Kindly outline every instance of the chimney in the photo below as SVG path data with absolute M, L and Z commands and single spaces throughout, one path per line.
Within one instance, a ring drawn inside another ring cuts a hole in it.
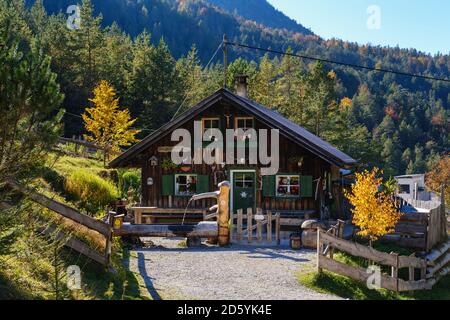
M 248 76 L 246 75 L 237 75 L 235 79 L 236 89 L 236 94 L 239 96 L 246 98 L 248 97 L 248 86 L 247 82 Z

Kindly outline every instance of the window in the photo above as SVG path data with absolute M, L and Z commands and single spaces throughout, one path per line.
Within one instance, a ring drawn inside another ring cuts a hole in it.
M 410 185 L 406 184 L 406 185 L 404 184 L 399 186 L 400 192 L 400 193 L 409 194 L 410 194 Z
M 238 173 L 234 176 L 235 186 L 237 188 L 253 188 L 254 186 L 254 174 L 248 173 Z
M 250 117 L 237 117 L 235 121 L 235 129 L 241 129 L 245 130 L 254 128 L 254 118 Z
M 280 175 L 276 176 L 276 195 L 280 197 L 298 197 L 300 194 L 300 176 L 298 175 Z
M 220 129 L 220 119 L 218 118 L 203 118 L 202 121 L 202 125 L 203 133 L 204 133 L 209 129 Z
M 197 175 L 187 175 L 181 174 L 179 175 L 175 175 L 175 195 L 180 196 L 190 196 L 195 194 L 197 189 Z

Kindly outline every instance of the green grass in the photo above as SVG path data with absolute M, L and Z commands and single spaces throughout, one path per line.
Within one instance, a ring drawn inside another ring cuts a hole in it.
M 129 252 L 119 243 L 115 243 L 115 253 L 112 259 L 111 271 L 100 265 L 69 249 L 60 249 L 58 256 L 60 263 L 60 274 L 59 299 L 88 300 L 147 300 L 152 299 L 145 288 L 145 282 L 140 275 L 129 271 L 123 265 L 123 260 L 129 259 Z M 54 283 L 54 269 L 51 255 L 41 254 L 37 251 L 30 255 L 21 252 L 26 247 L 21 242 L 25 240 L 18 237 L 7 246 L 10 250 L 6 252 L 0 252 L 0 300 L 11 299 L 25 299 L 52 300 L 56 299 Z M 78 265 L 81 270 L 81 290 L 68 290 L 66 286 L 66 270 L 69 265 Z M 3 235 L 1 239 L 4 245 L 7 236 Z
M 346 299 L 359 300 L 446 300 L 450 299 L 450 275 L 443 278 L 432 290 L 426 291 L 416 291 L 412 294 L 406 293 L 398 293 L 383 289 L 377 290 L 370 290 L 364 283 L 327 271 L 323 271 L 320 275 L 316 272 L 303 272 L 297 274 L 298 282 L 302 285 L 321 293 L 335 295 Z
M 109 171 L 104 168 L 102 161 L 91 159 L 79 157 L 73 157 L 65 155 L 61 156 L 58 156 L 54 154 L 50 157 L 49 162 L 50 166 L 52 166 L 54 170 L 64 176 L 68 176 L 75 171 L 80 169 L 84 169 L 96 174 L 98 174 L 103 171 Z
M 55 299 L 54 280 L 55 269 L 52 263 L 54 257 L 52 252 L 54 246 L 49 238 L 36 235 L 34 223 L 49 221 L 56 223 L 54 214 L 34 204 L 29 208 L 25 207 L 20 209 L 18 214 L 14 214 L 0 211 L 0 217 L 6 221 L 10 221 L 7 225 L 0 220 L 0 300 L 7 299 L 37 299 L 41 300 Z M 126 270 L 122 261 L 129 259 L 129 254 L 119 241 L 115 241 L 112 260 L 112 272 L 72 250 L 65 248 L 59 249 L 58 258 L 61 264 L 60 299 L 95 300 L 108 300 L 151 299 L 146 289 L 144 279 L 138 274 Z M 115 171 L 103 169 L 103 162 L 95 160 L 68 156 L 58 156 L 54 154 L 50 158 L 48 164 L 49 168 L 43 172 L 43 178 L 35 180 L 32 184 L 42 193 L 57 200 L 77 208 L 77 204 L 67 200 L 64 188 L 65 179 L 80 169 L 98 176 L 109 182 Z M 65 287 L 65 269 L 71 265 L 77 265 L 81 268 L 82 278 L 82 290 L 69 291 Z M 74 236 L 96 249 L 98 239 L 91 239 L 91 235 L 67 221 L 63 224 L 59 221 L 58 225 L 64 225 L 64 231 L 73 232 Z
M 386 289 L 374 290 L 369 289 L 366 284 L 341 275 L 324 270 L 323 273 L 319 274 L 310 270 L 297 272 L 297 278 L 299 283 L 318 292 L 335 295 L 346 299 L 363 300 L 426 300 L 430 299 L 435 300 L 446 300 L 450 299 L 450 276 L 445 277 L 431 290 L 416 291 L 412 293 L 397 293 Z M 368 260 L 359 257 L 355 257 L 342 252 L 335 252 L 334 257 L 335 260 L 351 266 L 357 267 L 368 268 Z M 389 253 L 395 252 L 401 255 L 409 256 L 413 251 L 391 245 L 376 242 L 373 247 L 380 251 Z M 410 272 L 406 269 L 399 269 L 399 278 L 407 280 Z M 386 266 L 381 266 L 382 273 L 389 273 L 390 269 Z

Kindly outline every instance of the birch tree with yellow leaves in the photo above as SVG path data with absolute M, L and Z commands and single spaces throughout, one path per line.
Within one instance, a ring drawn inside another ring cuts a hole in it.
M 94 88 L 94 98 L 89 100 L 95 105 L 91 108 L 86 108 L 85 112 L 82 116 L 85 123 L 85 129 L 90 133 L 84 137 L 104 150 L 104 162 L 105 164 L 111 154 L 116 154 L 120 152 L 120 147 L 130 146 L 133 143 L 138 141 L 135 136 L 141 131 L 131 128 L 136 120 L 131 119 L 130 113 L 128 109 L 119 109 L 119 100 L 116 96 L 115 90 L 108 82 L 103 80 Z
M 387 234 L 394 232 L 394 228 L 401 216 L 401 214 L 396 206 L 391 194 L 385 191 L 380 191 L 380 186 L 382 186 L 382 178 L 379 177 L 380 172 L 377 167 L 370 172 L 367 170 L 361 173 L 356 173 L 356 182 L 352 187 L 351 192 L 345 194 L 353 207 L 352 211 L 353 215 L 353 222 L 360 230 L 358 234 L 369 239 L 370 247 L 372 242 Z

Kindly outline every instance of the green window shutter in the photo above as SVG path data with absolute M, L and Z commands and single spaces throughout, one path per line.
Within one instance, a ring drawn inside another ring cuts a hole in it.
M 209 192 L 209 176 L 207 175 L 198 175 L 197 178 L 197 183 L 196 190 L 197 194 Z
M 300 183 L 300 188 L 301 192 L 300 192 L 302 197 L 313 197 L 313 180 L 312 176 L 301 176 Z
M 262 189 L 264 198 L 265 197 L 274 197 L 275 195 L 275 184 L 276 176 L 272 175 L 273 176 L 263 176 L 262 178 L 263 187 Z
M 175 179 L 174 175 L 163 175 L 162 178 L 162 195 L 165 196 L 169 196 L 174 195 L 174 189 Z

